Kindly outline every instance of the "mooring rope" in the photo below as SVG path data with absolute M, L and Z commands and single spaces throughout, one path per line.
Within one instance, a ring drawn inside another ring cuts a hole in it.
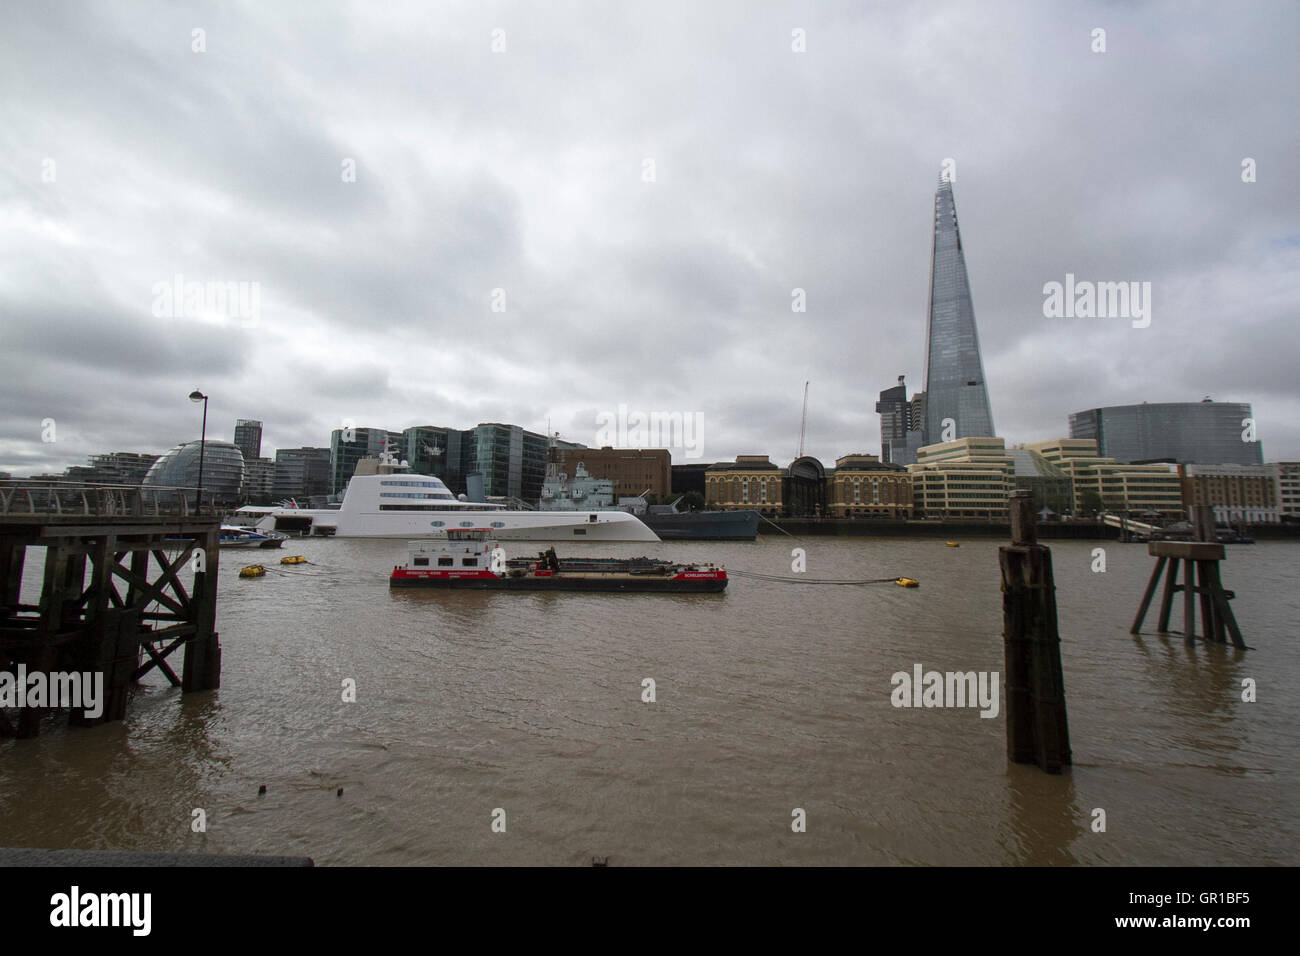
M 776 528 L 778 531 L 791 537 L 795 537 L 794 535 L 762 514 L 761 512 L 758 512 L 758 516 L 764 521 Z

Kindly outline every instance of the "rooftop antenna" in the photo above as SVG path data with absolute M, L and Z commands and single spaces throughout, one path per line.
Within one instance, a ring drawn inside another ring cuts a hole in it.
M 802 416 L 798 448 L 797 458 L 802 458 L 804 451 L 804 442 L 806 429 L 807 411 L 807 403 L 809 382 L 805 381 Z

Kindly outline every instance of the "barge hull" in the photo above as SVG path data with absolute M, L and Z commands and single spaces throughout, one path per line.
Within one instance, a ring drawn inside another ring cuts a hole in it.
M 390 578 L 390 588 L 460 589 L 524 591 L 567 591 L 613 593 L 720 593 L 726 589 L 727 578 L 704 578 L 680 579 L 648 577 L 641 579 L 595 577 L 589 578 L 568 578 L 562 576 L 536 577 L 532 576 L 496 578 L 479 577 L 435 578 Z

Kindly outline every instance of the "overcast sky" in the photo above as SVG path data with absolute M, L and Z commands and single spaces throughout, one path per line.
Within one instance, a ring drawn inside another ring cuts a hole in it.
M 955 160 L 954 188 L 995 423 L 1010 444 L 1066 435 L 1069 412 L 1109 403 L 1214 400 L 1252 402 L 1266 460 L 1300 460 L 1300 266 L 1298 10 L 1296 3 L 589 3 L 27 3 L 8 7 L 0 31 L 0 468 L 19 475 L 60 470 L 102 450 L 159 451 L 199 435 L 201 409 L 185 398 L 196 387 L 211 395 L 208 436 L 230 440 L 237 417 L 264 420 L 264 449 L 324 444 L 341 423 L 392 428 L 502 421 L 593 445 L 602 411 L 684 412 L 703 416 L 702 461 L 762 452 L 787 465 L 798 445 L 803 382 L 810 380 L 806 450 L 829 464 L 842 453 L 880 451 L 876 395 L 905 373 L 911 390 L 923 387 L 933 194 L 942 162 Z M 1044 318 L 1044 285 L 1073 273 L 1079 280 L 1151 282 L 1150 327 L 1122 318 Z M 257 308 L 200 314 L 158 296 L 180 274 L 185 282 L 255 283 Z M 794 289 L 806 290 L 806 312 L 791 311 Z M 1254 160 L 1256 182 L 1243 182 L 1243 160 Z

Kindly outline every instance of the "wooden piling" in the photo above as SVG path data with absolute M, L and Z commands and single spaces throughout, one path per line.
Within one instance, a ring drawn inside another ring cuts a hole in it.
M 1157 559 L 1130 632 L 1138 635 L 1163 569 L 1165 580 L 1157 626 L 1157 633 L 1168 633 L 1173 601 L 1179 591 L 1183 594 L 1183 636 L 1189 644 L 1197 638 L 1196 609 L 1199 602 L 1201 623 L 1200 637 L 1207 642 L 1226 643 L 1230 635 L 1234 648 L 1247 649 L 1228 602 L 1233 594 L 1223 588 L 1218 565 L 1225 557 L 1225 547 L 1216 540 L 1213 511 L 1210 506 L 1196 505 L 1190 509 L 1195 541 L 1154 541 L 1149 543 L 1148 552 Z M 1177 583 L 1180 561 L 1182 566 L 1182 583 Z
M 1035 763 L 1047 773 L 1058 774 L 1071 763 L 1071 756 L 1050 548 L 1038 544 L 1030 491 L 1015 491 L 1009 495 L 1012 536 L 1012 545 L 999 548 L 1004 614 L 1005 684 L 1008 758 L 1014 763 Z
M 187 642 L 181 688 L 186 692 L 217 689 L 220 685 L 221 648 L 215 626 L 217 575 L 219 560 L 219 531 L 213 530 L 197 541 L 197 545 L 205 549 L 205 571 L 195 571 L 191 598 L 197 609 L 195 617 L 196 632 Z

